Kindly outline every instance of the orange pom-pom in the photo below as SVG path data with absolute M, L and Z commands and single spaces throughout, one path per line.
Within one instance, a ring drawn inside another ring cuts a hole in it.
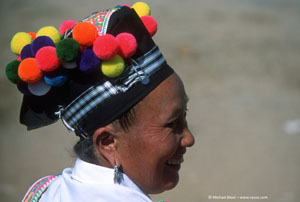
M 18 74 L 20 78 L 24 81 L 28 83 L 33 83 L 39 81 L 42 77 L 43 76 L 42 72 L 38 66 L 36 62 L 36 59 L 32 58 L 25 58 L 20 64 L 18 70 Z
M 95 25 L 88 22 L 81 22 L 77 24 L 76 24 L 73 30 L 73 39 L 75 39 L 80 45 L 88 47 L 93 45 L 93 43 L 96 39 L 98 36 L 98 31 Z
M 34 41 L 36 37 L 36 33 L 34 32 L 27 32 L 32 38 Z

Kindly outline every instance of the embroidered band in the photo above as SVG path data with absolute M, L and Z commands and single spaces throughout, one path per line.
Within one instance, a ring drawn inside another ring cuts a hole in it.
M 97 12 L 92 14 L 91 16 L 87 17 L 81 21 L 84 22 L 89 22 L 95 25 L 97 28 L 99 36 L 105 34 L 106 34 L 108 23 L 110 18 L 113 13 L 119 9 L 120 8 L 111 8 L 106 10 Z
M 56 179 L 57 179 L 58 175 L 56 176 L 50 176 L 44 177 L 35 182 L 30 188 L 23 199 L 22 202 L 37 202 L 45 191 L 46 191 L 49 185 Z

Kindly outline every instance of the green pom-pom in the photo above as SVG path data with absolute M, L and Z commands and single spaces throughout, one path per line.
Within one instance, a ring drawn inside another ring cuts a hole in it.
M 56 54 L 59 59 L 60 60 L 64 62 L 71 62 L 75 61 L 78 57 L 80 53 L 80 46 L 78 42 L 71 38 L 67 38 L 62 40 L 56 45 Z
M 21 61 L 15 60 L 13 61 L 8 64 L 7 63 L 6 70 L 6 75 L 7 77 L 12 83 L 17 84 L 20 79 L 18 75 L 18 69 L 20 62 Z

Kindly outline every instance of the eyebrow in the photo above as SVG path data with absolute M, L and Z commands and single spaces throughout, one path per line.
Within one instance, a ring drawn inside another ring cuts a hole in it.
M 184 102 L 183 106 L 185 107 L 179 106 L 174 110 L 172 112 L 170 116 L 169 115 L 167 119 L 168 121 L 178 118 L 180 116 L 183 110 L 186 111 L 187 109 L 187 104 L 189 100 L 189 97 L 185 94 L 187 93 L 184 93 L 184 97 L 183 102 Z

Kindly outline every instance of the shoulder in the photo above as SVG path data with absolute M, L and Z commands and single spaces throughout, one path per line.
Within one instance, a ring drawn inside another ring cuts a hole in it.
M 28 190 L 23 199 L 22 202 L 35 202 L 39 201 L 39 200 L 44 192 L 46 191 L 50 184 L 56 180 L 58 177 L 59 179 L 59 175 L 55 175 L 57 176 L 48 176 L 41 178 L 34 183 Z
M 150 198 L 143 194 L 137 191 L 124 186 L 113 184 L 102 184 L 91 182 L 84 182 L 80 180 L 73 177 L 71 169 L 65 169 L 62 174 L 63 175 L 58 176 L 56 180 L 48 186 L 47 190 L 44 191 L 38 202 L 88 202 L 92 201 L 97 202 L 123 202 L 127 201 L 134 202 L 153 202 Z

